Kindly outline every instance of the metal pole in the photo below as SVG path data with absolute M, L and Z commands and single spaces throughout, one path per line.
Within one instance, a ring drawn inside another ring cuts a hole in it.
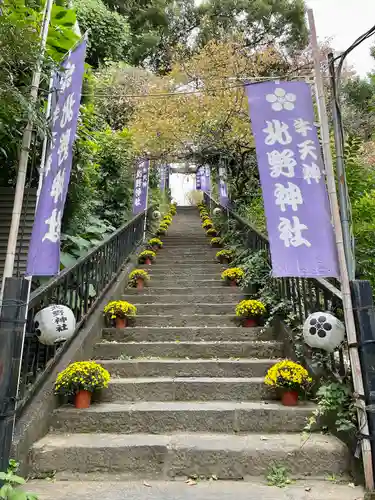
M 0 303 L 1 305 L 5 282 L 6 277 L 12 277 L 14 268 L 14 263 L 17 244 L 18 234 L 22 209 L 30 146 L 34 122 L 31 114 L 23 134 L 20 157 L 19 160 L 14 202 L 6 256 L 0 293 Z M 31 107 L 36 103 L 38 94 L 41 76 L 42 65 L 46 44 L 51 15 L 53 0 L 46 0 L 43 16 L 43 21 L 41 31 L 41 41 L 40 45 L 41 57 L 33 74 L 30 95 L 30 105 Z
M 308 9 L 308 18 L 310 30 L 310 37 L 313 54 L 315 80 L 321 125 L 321 131 L 326 172 L 326 178 L 334 225 L 340 272 L 341 280 L 341 288 L 349 354 L 352 372 L 354 391 L 358 396 L 356 402 L 358 425 L 363 438 L 361 438 L 361 448 L 367 490 L 374 490 L 374 482 L 371 449 L 371 443 L 369 439 L 369 431 L 364 394 L 363 380 L 359 356 L 349 279 L 344 246 L 343 236 L 334 173 L 330 144 L 329 129 L 323 83 L 320 67 L 320 56 L 313 13 L 312 9 Z
M 351 229 L 350 204 L 346 178 L 344 155 L 344 149 L 341 120 L 338 113 L 337 104 L 337 89 L 335 79 L 335 71 L 333 54 L 329 52 L 328 57 L 332 96 L 332 112 L 336 158 L 336 167 L 338 182 L 338 191 L 340 211 L 342 228 L 344 241 L 344 245 L 349 277 L 350 281 L 355 280 L 355 259 Z

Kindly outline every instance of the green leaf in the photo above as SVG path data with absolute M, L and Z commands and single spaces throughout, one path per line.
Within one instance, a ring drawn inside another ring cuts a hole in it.
M 71 267 L 76 263 L 76 259 L 70 253 L 62 252 L 61 253 L 60 258 L 60 262 L 63 267 L 63 268 L 67 268 Z

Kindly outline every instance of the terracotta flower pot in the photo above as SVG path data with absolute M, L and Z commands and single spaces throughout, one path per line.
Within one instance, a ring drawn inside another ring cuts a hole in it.
M 155 252 L 159 250 L 159 247 L 157 245 L 153 245 L 152 248 L 153 251 Z
M 294 406 L 298 405 L 298 398 L 299 396 L 297 391 L 287 390 L 285 390 L 282 395 L 282 404 L 285 406 Z
M 86 409 L 90 407 L 92 394 L 91 392 L 84 390 L 80 390 L 75 396 L 74 401 L 76 409 L 77 408 L 82 409 Z
M 144 287 L 144 280 L 141 278 L 137 278 L 136 283 L 136 288 L 140 290 L 142 290 Z
M 225 265 L 228 264 L 229 264 L 229 259 L 225 257 L 220 257 L 220 263 Z
M 230 286 L 233 287 L 237 287 L 237 283 L 236 280 L 231 280 L 230 282 Z
M 127 324 L 127 319 L 125 318 L 116 318 L 116 328 L 120 329 L 122 328 L 126 328 Z
M 253 327 L 257 326 L 257 320 L 254 318 L 245 318 L 243 321 L 243 326 L 246 327 Z
M 151 265 L 152 263 L 150 258 L 146 258 L 144 263 L 146 264 L 144 265 Z

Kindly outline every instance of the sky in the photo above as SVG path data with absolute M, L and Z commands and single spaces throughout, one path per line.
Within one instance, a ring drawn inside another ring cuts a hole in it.
M 355 39 L 372 27 L 375 23 L 375 0 L 306 0 L 308 7 L 313 8 L 318 38 L 321 42 L 328 38 L 332 38 L 331 45 L 335 51 L 343 51 L 353 43 Z M 357 73 L 361 76 L 365 77 L 368 72 L 375 69 L 375 61 L 370 55 L 370 49 L 371 45 L 375 45 L 375 36 L 371 39 L 363 43 L 348 56 L 348 63 L 353 66 Z M 204 0 L 195 0 L 198 5 Z
M 343 51 L 353 43 L 352 42 L 375 24 L 375 0 L 307 0 L 307 6 L 313 9 L 317 33 L 319 40 L 323 40 L 332 37 L 331 46 L 338 51 Z M 370 71 L 375 68 L 375 61 L 370 55 L 370 49 L 371 45 L 375 45 L 375 36 L 363 43 L 348 56 L 348 61 L 354 68 L 359 75 L 364 76 Z

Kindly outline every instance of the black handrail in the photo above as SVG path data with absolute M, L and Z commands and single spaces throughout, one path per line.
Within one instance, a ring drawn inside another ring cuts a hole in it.
M 321 311 L 331 312 L 337 316 L 342 316 L 343 307 L 341 291 L 333 284 L 325 279 L 313 278 L 299 278 L 273 278 L 273 282 L 280 298 L 288 300 L 292 306 L 294 314 L 298 317 L 299 323 L 302 326 L 308 315 L 314 312 Z M 227 213 L 230 220 L 234 221 L 237 229 L 241 232 L 245 246 L 253 251 L 264 250 L 267 252 L 269 261 L 271 263 L 269 242 L 268 238 L 260 232 L 246 220 L 231 210 L 221 205 L 206 192 L 204 198 L 205 204 L 213 209 L 217 207 L 224 213 Z M 330 356 L 330 368 L 334 374 L 342 376 L 347 373 L 349 366 L 349 358 L 346 342 Z
M 72 267 L 64 269 L 57 277 L 52 279 L 45 285 L 38 288 L 31 294 L 28 308 L 27 325 L 21 367 L 21 373 L 18 397 L 17 414 L 19 415 L 45 378 L 66 350 L 98 303 L 117 277 L 130 255 L 142 241 L 146 216 L 149 221 L 149 216 L 155 207 L 150 206 L 148 210 L 139 214 L 121 227 L 108 238 L 77 261 Z M 73 311 L 76 321 L 76 329 L 73 337 L 67 341 L 58 345 L 48 346 L 41 344 L 35 332 L 34 317 L 38 311 L 51 304 L 67 305 Z

